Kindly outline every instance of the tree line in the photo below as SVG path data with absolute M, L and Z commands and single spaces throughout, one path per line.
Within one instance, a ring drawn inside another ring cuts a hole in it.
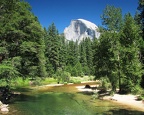
M 125 90 L 126 88 L 128 92 L 134 92 L 138 90 L 140 86 L 144 86 L 143 68 L 144 58 L 144 47 L 143 43 L 144 37 L 144 24 L 143 20 L 144 16 L 143 14 L 144 10 L 144 2 L 140 0 L 139 1 L 138 11 L 136 13 L 134 17 L 129 13 L 122 16 L 122 12 L 120 8 L 116 8 L 115 6 L 106 6 L 101 17 L 103 26 L 99 27 L 100 34 L 100 38 L 95 38 L 91 40 L 90 38 L 84 38 L 81 42 L 67 41 L 63 34 L 59 34 L 59 33 L 54 23 L 53 23 L 47 28 L 43 28 L 39 22 L 37 17 L 31 12 L 31 6 L 27 2 L 19 0 L 1 0 L 0 3 L 0 64 L 0 79 L 4 79 L 8 82 L 16 77 L 20 76 L 24 79 L 28 77 L 36 78 L 37 77 L 43 78 L 50 77 L 54 77 L 59 79 L 60 75 L 62 76 L 67 75 L 75 76 L 94 75 L 96 79 L 107 78 L 111 85 L 114 92 L 119 85 L 120 92 Z

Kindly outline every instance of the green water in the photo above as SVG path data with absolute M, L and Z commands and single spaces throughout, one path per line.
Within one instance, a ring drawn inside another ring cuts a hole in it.
M 144 113 L 142 112 L 130 109 L 131 108 L 124 107 L 115 103 L 109 102 L 111 101 L 97 100 L 93 100 L 91 94 L 92 93 L 86 93 L 80 92 L 76 90 L 75 85 L 70 85 L 72 86 L 63 86 L 47 88 L 44 89 L 40 88 L 23 92 L 22 95 L 17 98 L 17 99 L 11 106 L 9 114 L 12 115 L 144 115 Z

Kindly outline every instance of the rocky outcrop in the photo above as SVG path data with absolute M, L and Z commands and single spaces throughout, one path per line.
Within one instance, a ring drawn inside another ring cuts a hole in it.
M 100 35 L 100 33 L 98 31 L 98 27 L 93 23 L 89 21 L 82 19 L 75 19 L 77 20 L 72 20 L 69 26 L 65 28 L 64 33 L 65 38 L 68 40 L 77 41 L 75 40 L 80 41 L 84 39 L 84 38 L 89 37 L 91 39 L 95 38 L 94 37 L 98 38 Z

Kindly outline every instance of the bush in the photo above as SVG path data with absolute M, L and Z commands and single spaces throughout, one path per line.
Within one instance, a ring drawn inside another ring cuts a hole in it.
M 57 80 L 57 82 L 61 82 L 62 80 L 63 84 L 65 82 L 69 82 L 71 75 L 69 72 L 63 71 L 60 69 L 56 72 L 55 76 Z
M 94 99 L 94 100 L 98 98 L 99 96 L 100 95 L 96 92 L 94 92 L 93 96 L 92 94 L 92 99 Z
M 6 80 L 4 79 L 0 79 L 0 86 L 6 86 L 7 84 Z
M 140 86 L 137 85 L 131 89 L 131 92 L 134 94 L 141 94 L 139 95 L 143 94 L 144 91 L 143 90 Z
M 41 85 L 52 84 L 53 83 L 57 83 L 57 80 L 53 78 L 46 78 L 42 80 L 41 81 Z
M 106 90 L 110 89 L 111 87 L 111 85 L 108 78 L 104 78 L 104 77 L 100 79 L 101 83 L 101 87 Z
M 10 85 L 13 87 L 22 87 L 29 86 L 29 79 L 27 78 L 25 79 L 21 77 L 18 77 L 12 80 L 11 81 Z
M 144 100 L 144 96 L 140 95 L 142 96 L 138 96 L 137 99 L 139 101 Z

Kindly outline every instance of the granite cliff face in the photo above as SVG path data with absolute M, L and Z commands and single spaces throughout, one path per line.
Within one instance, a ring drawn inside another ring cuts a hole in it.
M 89 21 L 82 19 L 75 19 L 77 20 L 72 20 L 69 26 L 65 28 L 64 33 L 65 36 L 67 40 L 80 41 L 84 38 L 89 37 L 91 39 L 95 38 L 94 37 L 98 38 L 100 35 L 101 34 L 97 31 L 98 29 L 98 27 L 93 23 Z

